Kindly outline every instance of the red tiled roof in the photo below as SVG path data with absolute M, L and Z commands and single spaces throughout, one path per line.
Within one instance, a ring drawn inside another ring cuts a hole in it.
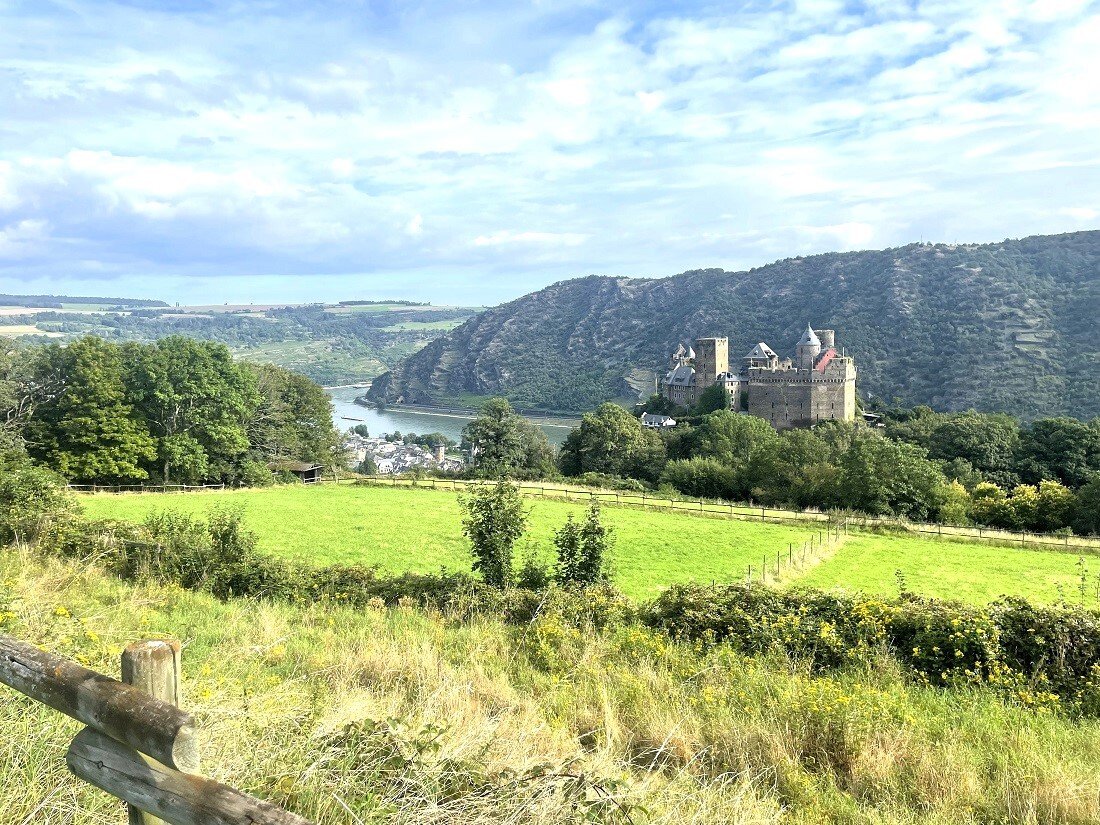
M 837 351 L 833 348 L 829 348 L 820 356 L 815 368 L 819 372 L 824 373 L 826 366 L 833 358 L 837 356 Z

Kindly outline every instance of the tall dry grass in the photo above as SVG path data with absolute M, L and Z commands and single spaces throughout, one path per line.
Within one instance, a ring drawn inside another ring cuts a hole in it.
M 637 627 L 579 631 L 551 614 L 519 629 L 489 619 L 461 623 L 411 608 L 357 611 L 326 605 L 301 608 L 243 601 L 221 604 L 203 595 L 162 587 L 131 588 L 91 571 L 10 551 L 0 558 L 0 612 L 4 630 L 117 675 L 119 650 L 127 641 L 171 635 L 185 641 L 185 704 L 202 721 L 203 772 L 326 823 L 528 823 L 542 825 L 591 821 L 653 823 L 1083 823 L 1100 821 L 1100 724 L 1009 707 L 982 690 L 941 691 L 909 685 L 888 661 L 820 678 L 781 658 L 745 658 L 724 650 L 693 649 Z M 122 806 L 67 775 L 62 756 L 78 725 L 5 689 L 0 689 L 0 809 L 3 823 L 122 823 Z

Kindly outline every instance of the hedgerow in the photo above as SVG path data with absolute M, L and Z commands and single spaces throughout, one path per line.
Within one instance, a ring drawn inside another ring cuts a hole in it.
M 635 605 L 607 582 L 590 587 L 493 587 L 469 573 L 445 570 L 432 574 L 382 575 L 376 568 L 356 565 L 315 567 L 259 553 L 254 535 L 243 528 L 239 512 L 216 509 L 205 522 L 180 513 L 157 513 L 140 525 L 65 517 L 40 530 L 38 547 L 53 554 L 92 561 L 125 580 L 152 580 L 210 593 L 219 598 L 265 598 L 295 603 L 334 602 L 357 608 L 417 604 L 459 620 L 488 615 L 526 626 L 524 643 L 534 663 L 555 661 L 554 648 L 576 642 L 586 629 L 643 624 L 676 639 L 704 645 L 724 645 L 748 655 L 779 651 L 818 671 L 872 665 L 886 657 L 900 663 L 916 680 L 934 686 L 985 685 L 1026 706 L 1100 716 L 1100 613 L 1073 606 L 1036 607 L 1021 599 L 1002 599 L 983 608 L 907 594 L 894 599 L 808 589 L 781 590 L 759 585 L 673 585 L 652 603 Z

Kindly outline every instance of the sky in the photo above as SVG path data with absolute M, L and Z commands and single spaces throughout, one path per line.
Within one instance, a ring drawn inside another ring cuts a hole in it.
M 0 291 L 158 298 L 185 303 L 301 301 L 399 297 L 460 304 L 496 304 L 562 279 L 589 275 L 665 276 L 696 268 L 742 269 L 797 255 L 901 245 L 916 241 L 971 242 L 1100 228 L 1100 2 L 909 0 L 750 2 L 417 2 L 173 0 L 0 0 Z

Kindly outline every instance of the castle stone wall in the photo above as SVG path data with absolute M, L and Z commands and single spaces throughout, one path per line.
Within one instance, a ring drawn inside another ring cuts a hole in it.
M 700 392 L 714 383 L 719 374 L 729 371 L 728 344 L 728 338 L 700 338 L 695 341 L 695 359 L 696 381 Z

